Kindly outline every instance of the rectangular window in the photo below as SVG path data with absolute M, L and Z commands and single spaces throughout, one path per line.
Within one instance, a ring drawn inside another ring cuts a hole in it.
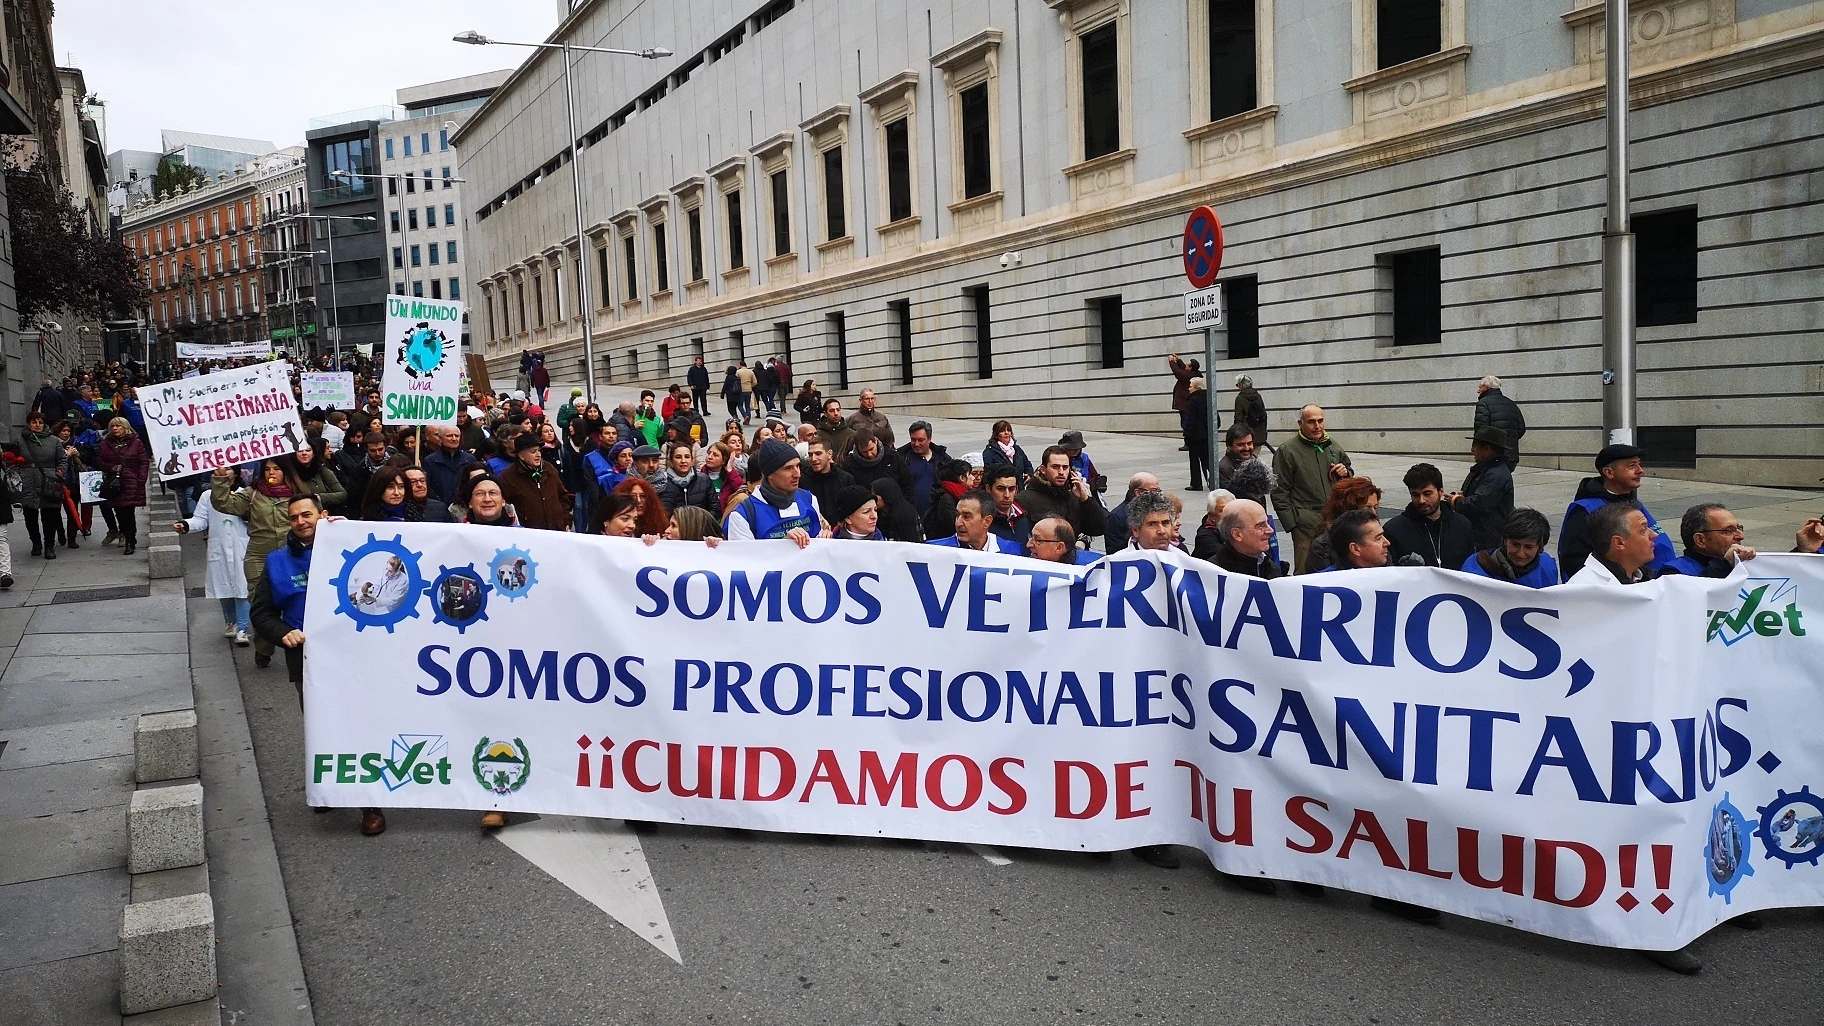
M 416 267 L 421 266 L 421 247 L 417 245 L 410 246 L 410 262 L 411 266 Z
M 1437 247 L 1393 255 L 1391 259 L 1393 284 L 1393 344 L 1397 346 L 1439 343 L 1441 335 L 1441 252 Z
M 1260 349 L 1258 309 L 1258 276 L 1249 275 L 1228 280 L 1223 283 L 1224 312 L 1227 325 L 1228 355 L 1230 359 L 1258 358 Z
M 704 273 L 702 247 L 702 225 L 700 209 L 694 208 L 686 212 L 687 222 L 690 275 L 690 281 L 695 282 L 704 280 Z
M 1083 121 L 1084 159 L 1089 160 L 1115 152 L 1121 148 L 1119 115 L 1120 105 L 1117 35 L 1117 22 L 1110 22 L 1080 36 Z
M 431 150 L 429 131 L 421 133 L 421 153 L 428 155 Z
M 729 335 L 730 345 L 733 355 L 733 362 L 737 365 L 745 364 L 745 349 L 744 332 L 740 330 L 730 330 Z
M 385 159 L 391 160 L 395 158 L 395 141 L 391 138 L 387 138 L 384 142 Z
M 638 379 L 640 373 L 639 366 L 639 354 L 637 349 L 628 349 L 627 354 L 628 373 L 631 379 Z
M 450 264 L 456 264 L 458 261 L 457 255 L 458 251 L 458 245 L 455 240 L 451 240 L 446 243 L 446 262 Z
M 899 383 L 906 385 L 912 384 L 914 379 L 912 329 L 909 299 L 889 301 L 888 306 L 897 335 L 899 362 Z
M 1698 267 L 1697 211 L 1694 207 L 1633 216 L 1632 225 L 1636 238 L 1636 316 L 1639 327 L 1697 322 Z
M 552 287 L 552 298 L 554 319 L 561 321 L 563 317 L 562 292 L 562 275 L 560 266 L 553 265 L 551 273 Z
M 843 174 L 843 147 L 837 146 L 823 152 L 822 159 L 825 192 L 826 224 L 827 240 L 833 241 L 847 236 L 845 194 Z
M 598 273 L 600 284 L 601 308 L 607 308 L 612 305 L 612 295 L 608 248 L 603 246 L 597 248 L 598 264 Z
M 444 206 L 444 222 L 446 226 L 455 226 L 456 222 L 453 203 L 446 203 Z
M 402 282 L 394 283 L 394 294 L 402 296 L 405 294 L 406 285 Z
M 1125 362 L 1123 304 L 1122 297 L 1117 295 L 1096 298 L 1090 301 L 1097 323 L 1099 334 L 1101 365 L 1102 369 L 1117 369 L 1123 367 Z
M 669 272 L 667 252 L 666 226 L 664 221 L 652 224 L 654 251 L 654 268 L 656 283 L 655 294 L 669 291 Z
M 409 172 L 405 176 L 405 180 L 406 192 L 413 195 L 416 191 L 416 178 L 415 173 Z
M 896 222 L 912 216 L 911 160 L 908 119 L 902 117 L 888 124 L 885 129 L 887 163 L 888 223 Z
M 668 344 L 661 343 L 657 347 L 657 365 L 656 374 L 662 378 L 670 375 L 670 348 Z
M 962 91 L 960 95 L 964 196 L 970 198 L 987 194 L 992 188 L 992 150 L 987 83 L 984 82 Z
M 409 230 L 415 231 L 419 229 L 419 224 L 418 209 L 414 207 L 407 210 L 407 226 Z
M 447 129 L 442 129 L 439 133 L 439 149 L 446 152 L 450 147 L 449 140 L 449 133 Z M 456 298 L 452 294 L 452 299 Z M 451 288 L 453 293 L 455 289 Z
M 443 189 L 449 189 L 453 187 L 452 171 L 450 167 L 446 166 L 441 168 L 441 176 L 443 180 Z
M 424 291 L 423 282 L 414 280 L 411 284 L 413 297 L 420 298 L 424 298 Z
M 515 289 L 517 320 L 521 332 L 527 331 L 528 327 L 526 314 L 525 293 L 524 282 L 515 282 Z
M 425 209 L 425 224 L 427 228 L 432 228 L 436 227 L 436 206 L 427 206 Z
M 635 300 L 639 297 L 637 277 L 636 246 L 635 241 L 632 235 L 623 237 L 623 253 L 625 277 L 625 285 L 624 296 L 627 301 Z
M 534 325 L 543 326 L 546 322 L 542 275 L 535 275 L 532 279 L 535 321 Z
M 429 263 L 434 266 L 440 265 L 440 248 L 437 244 L 433 243 L 428 246 Z
M 401 247 L 392 247 L 392 266 L 396 269 L 403 269 L 403 253 Z
M 789 321 L 774 322 L 776 346 L 776 353 L 780 356 L 789 364 L 792 359 L 792 338 L 791 325 Z
M 389 212 L 390 222 L 390 229 L 392 233 L 400 233 L 400 214 L 396 211 Z
M 737 189 L 727 193 L 726 199 L 728 239 L 731 270 L 745 268 L 744 251 L 744 233 L 742 220 L 741 191 Z
M 1442 50 L 1442 0 L 1376 0 L 1377 63 L 1378 68 L 1389 68 Z
M 1646 451 L 1642 459 L 1642 466 L 1685 469 L 1696 469 L 1698 456 L 1697 443 L 1697 428 L 1693 426 L 1672 426 L 1646 427 L 1636 428 L 1638 446 Z
M 413 140 L 409 135 L 402 138 L 404 156 L 409 157 L 413 155 Z
M 992 376 L 992 338 L 990 314 L 990 290 L 988 285 L 975 285 L 964 290 L 971 307 L 975 332 L 976 366 L 976 378 L 987 379 Z
M 456 301 L 461 299 L 459 279 L 451 277 L 448 281 L 448 298 L 452 301 Z
M 837 387 L 842 390 L 849 389 L 848 358 L 846 336 L 846 315 L 842 312 L 826 313 L 826 321 L 830 334 L 837 372 Z
M 442 285 L 441 279 L 430 279 L 430 289 L 431 291 L 430 298 L 435 299 L 442 299 L 441 285 Z
M 395 176 L 389 176 L 386 178 L 387 186 L 387 193 L 389 197 L 397 195 L 398 183 L 398 178 Z
M 1257 108 L 1255 0 L 1207 0 L 1209 33 L 1210 121 L 1216 121 Z
M 790 217 L 788 172 L 783 169 L 772 174 L 770 181 L 774 244 L 774 256 L 781 256 L 792 252 Z

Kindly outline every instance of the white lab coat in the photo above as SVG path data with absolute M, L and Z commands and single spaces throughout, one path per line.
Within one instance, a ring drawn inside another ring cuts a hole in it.
M 243 599 L 250 597 L 243 565 L 248 548 L 248 531 L 244 519 L 215 510 L 211 492 L 205 490 L 197 504 L 194 515 L 184 522 L 191 533 L 208 533 L 208 561 L 205 594 L 210 599 Z

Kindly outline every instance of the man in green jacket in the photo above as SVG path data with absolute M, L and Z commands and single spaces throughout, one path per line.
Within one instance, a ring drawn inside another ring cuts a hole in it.
M 1348 453 L 1325 431 L 1325 412 L 1320 406 L 1308 405 L 1301 410 L 1298 422 L 1299 434 L 1292 440 L 1280 446 L 1275 454 L 1273 468 L 1276 482 L 1271 493 L 1272 502 L 1294 542 L 1293 573 L 1305 573 L 1308 551 L 1317 531 L 1322 509 L 1335 481 L 1352 475 L 1352 465 Z

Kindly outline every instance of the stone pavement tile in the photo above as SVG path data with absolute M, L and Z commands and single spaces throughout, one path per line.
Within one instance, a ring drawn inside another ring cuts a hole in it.
M 96 683 L 188 680 L 189 660 L 180 648 L 178 653 L 128 655 L 114 653 L 108 639 L 116 636 L 79 635 L 80 642 L 88 646 L 88 654 L 29 656 L 18 653 L 9 663 L 5 673 L 0 675 L 0 684 L 35 682 L 69 682 Z
M 0 970 L 115 950 L 123 911 L 130 893 L 129 878 L 124 866 L 112 869 L 0 886 Z M 118 974 L 110 988 L 117 992 Z
M 132 892 L 130 900 L 134 903 L 141 903 L 192 894 L 210 892 L 209 867 L 205 864 L 136 874 L 131 875 Z
M 229 1021 L 294 1026 L 311 1026 L 314 1021 L 309 997 L 300 968 L 296 933 L 289 923 L 274 929 L 235 934 L 232 943 L 226 942 L 218 901 L 217 936 L 224 941 L 217 950 L 217 971 L 222 984 L 218 997 Z
M 124 805 L 134 790 L 134 759 L 131 755 L 52 764 L 0 772 L 0 821 Z
M 199 753 L 202 758 L 251 751 L 252 743 L 245 724 L 243 705 L 238 696 L 232 699 L 227 698 L 199 700 L 196 706 L 199 724 Z M 197 689 L 199 696 L 203 689 L 200 679 Z
M 267 818 L 265 802 L 256 765 L 243 751 L 202 757 L 201 762 L 201 781 L 205 788 L 204 823 L 205 832 L 237 829 L 255 824 L 263 824 Z
M 237 936 L 286 926 L 291 923 L 291 912 L 276 856 L 267 827 L 262 824 L 211 833 L 206 837 L 210 874 L 210 888 L 218 910 L 217 933 L 225 942 Z
M 15 727 L 37 727 L 113 716 L 191 708 L 193 699 L 187 672 L 182 680 L 164 679 L 109 681 L 96 683 L 45 681 L 9 683 L 0 678 L 0 722 Z
M 219 1001 L 212 997 L 207 1000 L 128 1016 L 120 1017 L 120 1026 L 218 1026 L 222 1021 Z
M 69 658 L 77 657 L 77 662 L 86 663 L 91 656 L 102 652 L 109 656 L 180 655 L 187 653 L 187 636 L 181 632 L 146 632 L 129 634 L 112 634 L 101 638 L 91 635 L 59 634 L 30 634 L 23 638 L 14 654 L 20 656 Z
M 142 598 L 68 604 L 35 608 L 28 630 L 34 633 L 126 633 L 148 631 L 181 631 L 185 629 L 184 605 L 164 597 Z M 103 583 L 116 584 L 123 583 L 117 579 Z
M 0 885 L 88 872 L 122 866 L 127 862 L 126 804 L 107 807 L 0 821 Z
M 23 636 L 28 623 L 35 611 L 28 609 L 0 609 L 0 646 L 11 647 L 17 645 Z
M 106 951 L 0 971 L 0 1020 L 11 1026 L 92 1026 L 119 1024 L 119 968 L 117 951 Z
M 0 771 L 18 769 L 78 759 L 100 758 L 134 754 L 134 716 L 123 716 L 62 723 L 32 728 L 0 727 L 0 741 L 6 741 L 4 751 L 0 751 Z

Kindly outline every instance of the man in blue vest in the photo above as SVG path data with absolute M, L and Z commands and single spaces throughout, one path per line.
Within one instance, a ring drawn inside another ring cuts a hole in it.
M 1637 492 L 1644 475 L 1641 462 L 1643 450 L 1628 444 L 1610 444 L 1601 449 L 1594 462 L 1599 475 L 1583 479 L 1573 501 L 1567 509 L 1560 533 L 1558 560 L 1563 581 L 1568 581 L 1582 568 L 1592 552 L 1587 520 L 1595 511 L 1612 502 L 1624 501 L 1636 504 L 1646 516 L 1646 523 L 1655 532 L 1654 556 L 1648 568 L 1656 573 L 1676 556 L 1671 542 L 1660 529 L 1652 514 L 1639 504 Z
M 305 635 L 303 631 L 307 588 L 316 530 L 319 523 L 325 519 L 319 499 L 313 494 L 292 496 L 288 508 L 290 530 L 285 544 L 267 555 L 262 579 L 251 598 L 251 620 L 256 632 L 265 640 L 284 649 L 289 678 L 301 695 Z M 361 833 L 371 836 L 383 832 L 386 824 L 383 813 L 377 808 L 364 808 L 361 824 Z
M 990 527 L 995 506 L 993 497 L 987 491 L 975 490 L 964 494 L 956 500 L 955 534 L 949 537 L 933 539 L 928 544 L 1021 556 L 1025 551 L 1020 542 L 990 532 Z
M 826 536 L 829 532 L 813 494 L 799 488 L 801 468 L 797 450 L 787 442 L 768 438 L 749 456 L 749 481 L 756 482 L 755 491 L 729 513 L 724 522 L 724 535 L 729 540 L 752 540 L 789 539 L 803 549 L 813 536 Z
M 1755 558 L 1755 549 L 1743 544 L 1745 534 L 1743 526 L 1730 510 L 1718 503 L 1702 503 L 1688 508 L 1681 521 L 1681 538 L 1684 544 L 1683 554 L 1667 562 L 1662 569 L 1662 574 L 1678 574 L 1696 577 L 1727 578 L 1739 560 Z

